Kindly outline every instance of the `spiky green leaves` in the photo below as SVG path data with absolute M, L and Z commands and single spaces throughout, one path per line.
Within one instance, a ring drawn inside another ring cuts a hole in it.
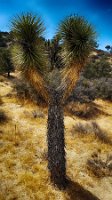
M 20 16 L 19 16 L 16 18 L 15 19 L 12 23 L 12 30 L 15 34 L 15 37 L 25 44 L 26 41 L 27 45 L 30 44 L 32 43 L 30 42 L 34 42 L 40 37 L 41 37 L 45 29 L 44 30 L 43 22 L 42 22 L 40 17 L 33 16 L 33 15 L 28 13 L 28 14 Z M 30 36 L 32 35 L 33 37 Z
M 67 65 L 75 63 L 75 64 L 80 63 L 84 63 L 93 47 L 94 47 L 95 41 L 95 33 L 91 25 L 82 17 L 76 16 L 75 15 L 67 18 L 60 24 L 59 32 L 60 32 L 63 45 L 64 49 L 63 53 L 64 61 Z
M 41 70 L 45 65 L 45 52 L 42 37 L 44 30 L 45 30 L 44 27 L 43 23 L 40 17 L 33 16 L 33 15 L 28 13 L 28 14 L 20 16 L 19 16 L 13 20 L 12 25 L 12 32 L 15 44 L 13 49 L 12 51 L 13 59 L 17 66 L 21 67 L 24 70 L 26 70 L 27 66 L 29 68 L 35 67 Z

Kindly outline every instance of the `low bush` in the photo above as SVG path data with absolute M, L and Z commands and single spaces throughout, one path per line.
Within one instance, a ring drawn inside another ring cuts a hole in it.
M 88 79 L 95 79 L 105 77 L 110 78 L 108 77 L 112 77 L 112 69 L 111 65 L 107 60 L 106 58 L 101 58 L 101 59 L 94 62 L 91 61 L 89 64 L 88 63 L 83 73 L 83 76 Z
M 71 131 L 75 133 L 76 132 L 82 134 L 82 135 L 89 134 L 95 135 L 96 139 L 97 138 L 102 142 L 107 144 L 112 145 L 112 142 L 110 138 L 108 137 L 106 132 L 101 129 L 99 125 L 95 122 L 93 120 L 93 122 L 82 124 L 83 123 L 79 123 L 74 126 L 73 125 L 73 130 Z
M 96 152 L 92 154 L 90 159 L 87 160 L 87 166 L 88 170 L 92 171 L 94 175 L 100 178 L 110 176 L 112 176 L 112 155 L 109 155 L 103 156 L 98 153 L 97 154 Z
M 105 56 L 100 57 L 102 58 L 92 60 L 89 62 L 81 74 L 80 78 L 76 85 L 76 86 L 73 91 L 71 97 L 70 95 L 69 100 L 78 101 L 82 103 L 87 102 L 93 101 L 97 98 L 112 100 L 112 86 L 111 88 L 112 82 L 112 64 L 109 63 L 107 59 L 109 57 Z
M 68 112 L 71 113 L 71 114 L 83 119 L 89 119 L 87 120 L 92 119 L 93 119 L 100 115 L 101 114 L 106 114 L 98 108 L 97 108 L 96 104 L 91 102 L 92 103 L 84 103 L 76 102 L 73 102 L 69 103 L 66 107 Z
M 87 103 L 93 101 L 97 98 L 102 98 L 100 99 L 108 100 L 112 101 L 112 86 L 111 88 L 112 82 L 112 78 L 107 78 L 103 77 L 99 79 L 95 79 L 91 80 L 87 79 L 84 78 L 82 74 L 80 78 L 80 79 L 77 83 L 75 89 L 73 91 L 71 96 L 69 97 L 68 102 L 71 101 L 77 101 L 81 103 Z
M 39 104 L 44 104 L 45 102 L 43 98 L 42 100 L 42 98 L 36 90 L 35 92 L 35 90 L 29 83 L 25 81 L 21 78 L 22 79 L 18 79 L 18 81 L 16 81 L 14 88 L 15 92 L 16 90 L 17 97 L 23 101 L 25 101 L 29 100 L 35 103 L 41 105 Z

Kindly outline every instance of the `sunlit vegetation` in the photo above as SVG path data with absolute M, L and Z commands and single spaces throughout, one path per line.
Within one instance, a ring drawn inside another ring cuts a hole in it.
M 97 79 L 104 77 L 108 78 L 111 77 L 112 79 L 112 69 L 111 65 L 107 60 L 107 59 L 102 57 L 100 60 L 92 62 L 89 63 L 86 67 L 83 74 L 85 78 L 89 79 L 93 79 L 97 78 L 95 79 L 99 78 Z
M 57 35 L 52 42 L 50 47 L 50 43 L 46 43 L 43 39 L 44 26 L 41 18 L 28 13 L 28 14 L 15 18 L 12 24 L 12 34 L 15 41 L 12 50 L 12 57 L 14 65 L 19 68 L 24 76 L 42 96 L 49 104 L 48 113 L 48 131 L 47 135 L 48 143 L 48 168 L 50 172 L 51 176 L 51 181 L 61 189 L 66 188 L 68 182 L 66 176 L 66 162 L 65 153 L 64 130 L 64 123 L 63 108 L 63 104 L 68 97 L 71 93 L 79 77 L 81 71 L 85 64 L 90 53 L 93 49 L 95 44 L 95 32 L 90 24 L 82 17 L 73 15 L 67 18 L 61 22 Z M 60 66 L 63 62 L 63 70 L 59 70 L 58 63 Z M 59 51 L 61 57 L 59 59 Z M 48 55 L 46 50 L 46 49 L 48 49 Z M 69 85 L 67 84 L 69 81 Z
M 56 34 L 52 40 L 45 40 L 44 35 L 45 28 L 41 17 L 32 15 L 30 12 L 16 17 L 12 21 L 11 32 L 4 34 L 0 32 L 0 100 L 0 200 L 59 200 L 104 200 L 106 199 L 111 200 L 112 155 L 112 102 L 112 95 L 110 86 L 112 81 L 112 64 L 110 58 L 110 48 L 107 44 L 106 48 L 109 53 L 102 51 L 98 54 L 95 31 L 91 24 L 82 17 L 75 15 L 70 16 L 61 21 Z M 14 72 L 10 78 L 10 72 Z M 93 56 L 93 52 L 97 53 Z

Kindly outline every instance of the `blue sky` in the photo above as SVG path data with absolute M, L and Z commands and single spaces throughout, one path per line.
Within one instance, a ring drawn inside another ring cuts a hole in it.
M 45 37 L 48 38 L 52 38 L 56 31 L 59 23 L 63 18 L 69 15 L 74 14 L 78 14 L 82 16 L 85 16 L 88 21 L 93 24 L 97 33 L 97 39 L 100 46 L 103 50 L 107 43 L 112 45 L 112 0 L 56 0 L 4 0 L 0 0 L 0 30 L 3 31 L 9 31 L 10 29 L 11 21 L 16 14 L 20 14 L 23 12 L 33 12 L 33 13 L 41 15 L 46 27 Z

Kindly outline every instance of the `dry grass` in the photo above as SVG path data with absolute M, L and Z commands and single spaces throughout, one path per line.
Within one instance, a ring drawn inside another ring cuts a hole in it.
M 92 134 L 82 134 L 85 136 L 80 137 L 81 134 L 73 134 L 71 130 L 73 126 L 78 123 L 85 123 L 86 121 L 76 116 L 68 116 L 66 112 L 65 121 L 65 132 L 66 146 L 67 168 L 67 175 L 71 180 L 68 187 L 66 191 L 60 191 L 52 185 L 49 179 L 49 175 L 47 167 L 47 144 L 46 140 L 47 124 L 47 108 L 43 108 L 32 103 L 22 104 L 19 100 L 13 98 L 13 95 L 8 95 L 9 93 L 13 94 L 13 88 L 14 84 L 13 80 L 5 80 L 0 87 L 0 91 L 2 91 L 2 96 L 1 96 L 3 103 L 1 106 L 3 111 L 5 112 L 10 119 L 7 123 L 0 124 L 0 200 L 71 200 L 98 200 L 98 198 L 101 200 L 111 200 L 112 195 L 111 184 L 112 180 L 111 177 L 105 177 L 104 179 L 98 178 L 94 176 L 92 170 L 87 170 L 87 160 L 90 159 L 95 150 L 99 152 L 99 148 L 102 155 L 107 155 L 111 153 L 112 149 L 110 145 L 106 143 L 100 141 Z M 106 129 L 107 133 L 111 128 L 111 116 L 103 115 L 95 119 L 98 124 L 102 124 L 102 130 Z M 111 104 L 103 101 L 103 102 L 97 101 L 97 105 L 101 105 L 101 109 L 105 112 L 106 111 L 111 114 L 110 108 Z M 112 138 L 112 132 L 110 132 L 109 138 Z
M 52 199 L 56 200 L 60 199 L 61 200 L 86 200 L 88 197 L 88 200 L 99 200 L 97 198 L 85 189 L 79 184 L 75 182 L 70 182 L 70 184 L 66 191 L 60 191 L 54 187 L 51 183 L 49 179 L 49 175 L 47 167 L 47 156 L 46 151 L 47 153 L 46 145 L 41 146 L 42 138 L 39 136 L 36 141 L 33 133 L 21 132 L 17 131 L 13 132 L 14 130 L 10 128 L 10 132 L 6 129 L 0 136 L 1 141 L 0 146 L 1 144 L 0 153 L 0 172 L 1 170 L 0 178 L 1 182 L 0 183 L 0 194 L 1 199 L 9 200 L 13 199 L 22 200 L 22 199 L 27 200 L 52 200 Z
M 54 192 L 52 187 L 49 182 L 48 175 L 47 164 L 45 159 L 44 161 L 44 157 L 43 154 L 45 150 L 41 149 L 38 144 L 32 136 L 32 133 L 21 133 L 19 132 L 15 133 L 6 131 L 2 133 L 2 142 L 0 150 L 1 158 L 0 158 L 2 165 L 0 165 L 1 175 L 1 181 L 0 185 L 2 197 L 6 199 L 25 199 L 23 200 L 30 199 L 50 199 L 55 198 L 56 192 Z M 52 196 L 49 196 L 49 192 L 50 194 Z
M 88 119 L 86 120 L 94 119 L 100 115 L 105 115 L 109 116 L 108 115 L 106 112 L 102 111 L 100 107 L 99 107 L 94 103 L 83 103 L 83 104 L 78 102 L 74 103 L 75 102 L 72 102 L 66 106 L 66 108 L 67 112 L 82 119 Z
M 4 82 L 5 78 L 4 76 L 0 75 L 0 82 Z
M 95 122 L 94 121 L 89 123 L 83 124 L 84 123 L 79 123 L 74 126 L 73 127 L 72 133 L 75 134 L 75 132 L 80 133 L 82 135 L 88 134 L 92 134 L 102 142 L 112 145 L 112 143 L 111 138 L 109 138 L 107 133 L 101 129 L 99 125 Z
M 112 154 L 107 154 L 104 156 L 103 154 L 103 157 L 100 153 L 96 153 L 96 152 L 92 154 L 90 159 L 87 160 L 87 165 L 89 170 L 91 170 L 94 174 L 96 176 L 99 178 L 106 177 L 112 177 Z

